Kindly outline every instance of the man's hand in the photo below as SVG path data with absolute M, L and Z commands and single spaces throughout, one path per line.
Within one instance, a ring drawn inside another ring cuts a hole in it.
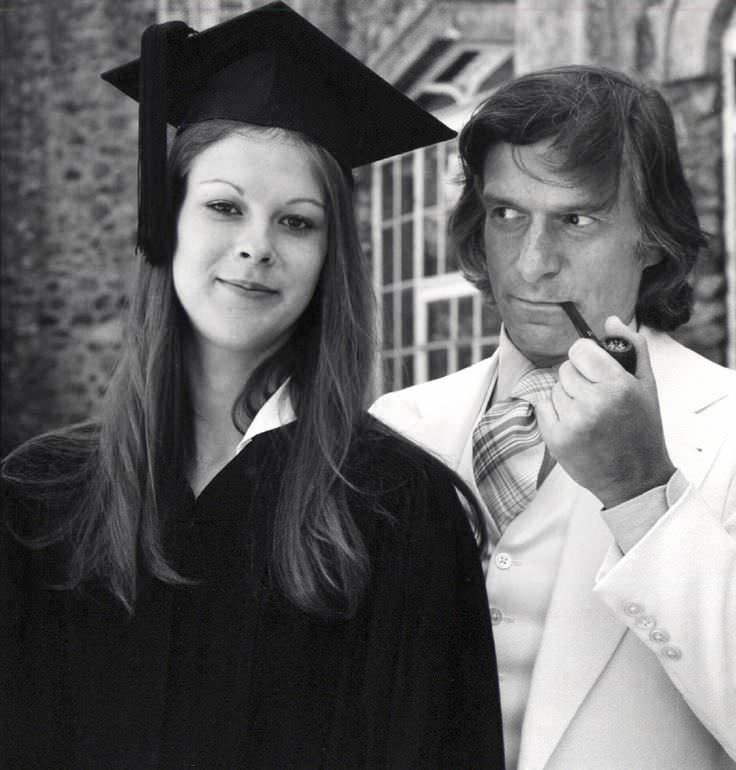
M 612 315 L 605 322 L 606 335 L 626 338 L 636 347 L 637 367 L 634 375 L 630 374 L 604 350 L 590 340 L 580 338 L 570 348 L 567 359 L 559 369 L 559 381 L 553 389 L 551 399 L 537 404 L 536 413 L 541 433 L 551 455 L 575 481 L 598 497 L 606 508 L 610 508 L 667 482 L 675 469 L 666 451 L 655 383 L 645 339 Z

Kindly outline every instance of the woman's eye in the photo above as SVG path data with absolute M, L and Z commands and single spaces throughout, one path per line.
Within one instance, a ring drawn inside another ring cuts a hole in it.
M 300 231 L 312 229 L 314 225 L 310 220 L 300 216 L 292 215 L 288 215 L 282 218 L 282 222 L 291 230 L 296 231 Z
M 566 215 L 565 220 L 567 223 L 575 227 L 585 227 L 590 225 L 594 223 L 595 219 L 591 217 L 584 215 L 576 213 L 573 213 Z
M 236 215 L 240 213 L 239 208 L 233 203 L 226 201 L 214 201 L 207 204 L 208 208 L 220 214 L 229 215 Z

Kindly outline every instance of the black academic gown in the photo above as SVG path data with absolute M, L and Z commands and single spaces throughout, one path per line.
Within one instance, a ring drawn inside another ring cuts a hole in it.
M 351 480 L 370 488 L 390 517 L 373 514 L 362 498 L 351 497 L 352 511 L 366 538 L 374 570 L 368 592 L 354 618 L 332 623 L 306 615 L 289 604 L 269 578 L 266 542 L 290 432 L 289 426 L 259 435 L 218 474 L 195 501 L 188 489 L 181 502 L 171 549 L 180 572 L 198 582 L 183 587 L 147 580 L 131 617 L 104 592 L 88 585 L 82 593 L 49 589 L 57 568 L 54 548 L 32 553 L 4 531 L 3 618 L 9 627 L 4 635 L 2 760 L 16 769 L 93 770 L 292 768 L 503 768 L 502 731 L 495 659 L 485 592 L 475 542 L 447 475 L 422 460 L 408 460 L 398 441 L 367 429 L 356 442 L 348 462 Z M 5 489 L 5 504 L 11 516 L 23 515 L 24 502 Z

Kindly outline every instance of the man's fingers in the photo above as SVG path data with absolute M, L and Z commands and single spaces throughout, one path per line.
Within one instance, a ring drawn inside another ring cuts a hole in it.
M 558 419 L 564 421 L 572 411 L 574 407 L 575 400 L 566 393 L 562 386 L 558 383 L 554 387 L 551 393 L 551 400 Z
M 559 368 L 558 373 L 558 383 L 568 396 L 574 399 L 585 397 L 592 384 L 590 380 L 583 375 L 575 366 L 572 362 L 568 360 L 563 363 Z
M 568 359 L 577 371 L 587 380 L 592 383 L 609 381 L 615 373 L 615 363 L 607 352 L 590 339 L 577 339 L 568 351 Z
M 555 429 L 558 422 L 558 416 L 554 405 L 551 399 L 546 399 L 536 404 L 535 412 L 538 425 L 543 438 L 550 435 Z

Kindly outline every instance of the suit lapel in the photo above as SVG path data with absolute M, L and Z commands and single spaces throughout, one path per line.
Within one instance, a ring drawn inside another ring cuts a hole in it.
M 646 329 L 644 333 L 648 344 L 655 377 L 667 448 L 674 465 L 684 470 L 688 479 L 696 486 L 700 486 L 732 424 L 733 414 L 727 418 L 729 387 L 734 387 L 727 379 L 731 373 L 702 358 L 662 333 Z
M 404 414 L 399 430 L 440 458 L 447 465 L 457 471 L 466 445 L 480 411 L 483 407 L 490 384 L 496 373 L 498 356 L 497 351 L 491 358 L 441 379 L 426 384 L 417 389 L 413 407 L 414 418 L 411 425 Z M 380 412 L 379 416 L 391 424 L 391 414 Z
M 600 505 L 595 497 L 570 481 L 570 485 L 576 492 L 560 565 L 533 674 L 522 733 L 519 762 L 519 768 L 543 768 L 551 755 L 565 730 L 615 650 L 626 630 L 593 594 L 595 576 L 612 541 L 612 536 L 598 513 Z

